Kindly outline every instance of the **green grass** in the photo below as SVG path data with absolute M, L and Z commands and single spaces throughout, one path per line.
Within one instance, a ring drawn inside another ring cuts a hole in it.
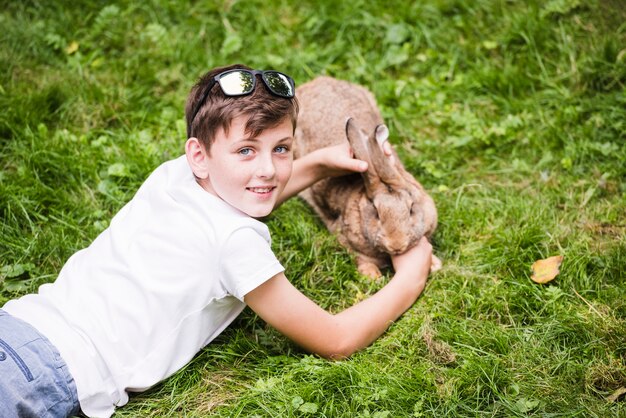
M 425 185 L 437 203 L 440 221 L 433 244 L 445 267 L 431 278 L 421 299 L 379 340 L 347 361 L 329 362 L 307 355 L 248 311 L 179 373 L 144 394 L 135 395 L 115 416 L 337 417 L 504 416 L 589 417 L 626 416 L 625 399 L 610 402 L 607 398 L 626 383 L 626 11 L 619 0 L 488 1 L 448 0 L 369 2 L 299 1 L 193 2 L 154 0 L 146 2 L 72 2 L 9 2 L 0 13 L 0 188 L 0 304 L 53 280 L 67 258 L 94 238 L 159 163 L 182 153 L 185 133 L 182 110 L 186 94 L 196 78 L 210 67 L 239 61 L 256 68 L 276 68 L 291 74 L 300 84 L 321 73 L 360 83 L 374 91 L 391 131 L 393 143 L 408 168 Z M 359 276 L 351 258 L 301 201 L 294 199 L 276 211 L 268 221 L 275 249 L 296 286 L 328 310 L 339 311 L 381 287 Z M 559 254 L 565 256 L 560 275 L 547 286 L 530 281 L 530 265 L 537 259 Z

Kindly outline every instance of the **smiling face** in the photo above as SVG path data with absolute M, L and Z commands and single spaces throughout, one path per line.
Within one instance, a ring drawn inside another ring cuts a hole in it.
M 234 207 L 252 217 L 257 218 L 266 216 L 271 212 L 291 175 L 293 159 L 292 151 L 293 139 L 293 126 L 290 119 L 286 118 L 276 126 L 265 130 L 254 138 L 245 132 L 246 118 L 241 116 L 233 120 L 227 135 L 222 128 L 218 132 L 208 154 L 199 143 L 189 145 L 196 139 L 191 137 L 187 145 L 187 156 L 199 184 L 208 192 L 218 197 Z M 203 148 L 198 151 L 198 146 Z

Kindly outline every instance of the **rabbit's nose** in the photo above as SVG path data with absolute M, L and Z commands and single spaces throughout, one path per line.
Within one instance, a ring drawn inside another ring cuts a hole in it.
M 387 250 L 390 254 L 400 254 L 406 251 L 408 248 L 409 243 L 407 238 L 403 236 L 393 236 L 386 239 L 384 243 Z

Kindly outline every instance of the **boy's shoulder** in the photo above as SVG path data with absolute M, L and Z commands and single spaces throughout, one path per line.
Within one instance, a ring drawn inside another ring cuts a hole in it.
M 185 155 L 164 162 L 154 170 L 141 187 L 135 198 L 147 200 L 154 210 L 162 213 L 164 223 L 171 222 L 175 225 L 187 224 L 187 228 L 195 229 L 200 233 L 212 231 L 222 237 L 230 235 L 238 230 L 252 229 L 270 243 L 270 235 L 268 227 L 262 222 L 242 212 L 215 195 L 205 190 L 198 184 L 188 163 Z

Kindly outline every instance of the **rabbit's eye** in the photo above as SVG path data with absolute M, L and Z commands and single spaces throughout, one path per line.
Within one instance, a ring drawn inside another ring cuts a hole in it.
M 371 211 L 374 218 L 378 220 L 379 218 L 379 214 L 377 209 L 373 204 L 369 207 L 371 207 Z
M 409 210 L 409 214 L 412 215 L 413 215 L 414 211 L 414 204 L 412 205 L 411 206 Z
M 373 201 L 368 199 L 368 203 L 365 208 L 365 212 L 367 213 L 369 217 L 373 217 L 374 219 L 379 220 L 379 215 L 378 210 L 376 206 Z

